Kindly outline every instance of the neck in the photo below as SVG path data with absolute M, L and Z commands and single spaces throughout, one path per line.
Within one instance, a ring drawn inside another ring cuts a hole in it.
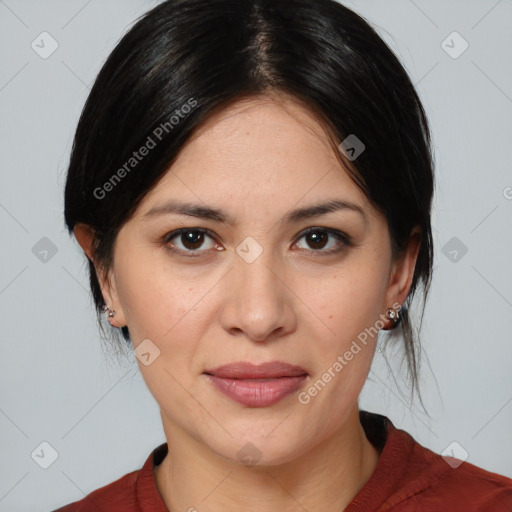
M 371 476 L 378 462 L 379 453 L 367 439 L 359 420 L 359 412 L 357 406 L 349 415 L 340 429 L 299 457 L 287 463 L 275 466 L 244 466 L 225 459 L 189 437 L 180 429 L 166 426 L 165 430 L 169 449 L 166 457 L 155 469 L 156 484 L 169 512 L 200 510 L 206 512 L 245 510 L 250 512 L 264 510 L 271 512 L 288 512 L 302 510 L 317 512 L 328 510 L 344 510 Z

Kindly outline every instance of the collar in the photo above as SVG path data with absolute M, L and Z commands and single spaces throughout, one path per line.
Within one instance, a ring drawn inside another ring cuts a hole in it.
M 418 457 L 421 448 L 407 432 L 396 428 L 388 418 L 382 415 L 365 411 L 360 411 L 360 420 L 368 440 L 379 450 L 380 456 L 376 467 L 369 479 L 347 507 L 344 512 L 365 512 L 369 510 L 384 510 L 430 486 L 431 476 L 427 470 L 429 463 L 428 457 L 422 456 Z M 138 506 L 141 512 L 169 512 L 156 486 L 154 467 L 160 464 L 168 452 L 168 446 L 166 442 L 154 449 L 139 472 L 135 485 Z M 410 468 L 414 464 L 415 474 L 411 475 Z

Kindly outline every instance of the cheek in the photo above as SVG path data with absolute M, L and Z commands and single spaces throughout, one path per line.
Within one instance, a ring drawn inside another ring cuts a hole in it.
M 192 415 L 197 413 L 191 405 L 188 394 L 184 389 L 190 386 L 190 364 L 198 347 L 194 340 L 199 339 L 199 327 L 194 309 L 197 298 L 192 284 L 183 282 L 168 270 L 156 265 L 148 265 L 147 261 L 138 263 L 136 258 L 124 258 L 118 273 L 118 294 L 129 327 L 135 354 L 150 352 L 150 360 L 148 364 L 141 358 L 137 357 L 137 362 L 141 374 L 148 388 L 158 403 L 168 410 L 178 409 Z M 136 350 L 140 343 L 141 350 Z
M 142 339 L 149 338 L 160 346 L 173 330 L 173 328 L 192 306 L 186 303 L 191 294 L 187 292 L 187 285 L 174 277 L 170 269 L 165 267 L 161 260 L 149 257 L 143 250 L 139 252 L 134 250 L 124 254 L 116 260 L 116 280 L 119 299 L 135 345 Z
M 379 284 L 375 282 L 378 272 L 369 272 L 366 276 L 353 272 L 348 277 L 339 273 L 330 280 L 323 294 L 315 294 L 316 305 L 310 308 L 315 311 L 320 311 L 319 318 L 323 322 L 316 322 L 314 337 L 315 347 L 313 356 L 314 366 L 314 373 L 300 403 L 309 404 L 321 418 L 327 428 L 335 428 L 345 413 L 357 399 L 369 373 L 381 325 L 375 322 L 379 319 L 382 294 Z
M 342 345 L 348 344 L 367 328 L 374 326 L 382 313 L 381 307 L 385 291 L 385 270 L 377 261 L 370 265 L 362 264 L 340 269 L 322 282 L 318 284 L 314 292 L 309 291 L 307 304 L 313 312 L 317 312 L 327 330 L 329 346 L 335 338 L 340 341 Z M 338 349 L 342 347 L 338 343 Z
M 174 267 L 161 255 L 157 258 L 141 252 L 140 255 L 134 252 L 119 258 L 116 269 L 119 299 L 122 305 L 135 350 L 143 340 L 149 339 L 157 348 L 160 353 L 153 366 L 138 365 L 146 378 L 153 378 L 152 374 L 159 366 L 164 367 L 182 380 L 186 378 L 186 371 L 200 347 L 199 343 L 209 322 L 207 292 L 218 278 L 194 275 L 190 272 L 185 274 Z M 163 375 L 164 381 L 168 381 L 168 375 Z
M 355 257 L 353 263 L 337 270 L 308 296 L 308 304 L 313 312 L 318 312 L 319 321 L 315 323 L 315 372 L 303 398 L 305 402 L 309 400 L 316 411 L 330 410 L 333 414 L 324 418 L 327 423 L 333 425 L 340 419 L 334 412 L 341 414 L 357 399 L 365 382 L 372 363 L 379 331 L 382 325 L 379 321 L 386 279 L 386 268 L 382 261 L 360 258 L 357 262 Z

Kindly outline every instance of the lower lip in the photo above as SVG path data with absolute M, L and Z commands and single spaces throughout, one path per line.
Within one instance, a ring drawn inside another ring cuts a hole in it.
M 291 393 L 297 390 L 302 384 L 307 377 L 306 375 L 291 377 L 284 377 L 260 380 L 256 379 L 238 379 L 222 378 L 211 375 L 207 375 L 215 387 L 231 399 L 243 405 L 250 407 L 264 407 L 272 405 L 278 402 Z

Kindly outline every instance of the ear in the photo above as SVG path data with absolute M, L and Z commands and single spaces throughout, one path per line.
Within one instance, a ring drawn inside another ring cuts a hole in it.
M 89 226 L 85 224 L 81 223 L 77 223 L 74 228 L 74 235 L 78 242 L 81 247 L 89 259 L 94 263 L 94 253 L 93 248 L 94 234 L 94 230 Z
M 421 229 L 416 225 L 411 231 L 408 244 L 406 248 L 400 256 L 393 262 L 384 305 L 385 309 L 392 308 L 397 303 L 401 305 L 406 299 L 412 284 L 416 263 L 421 243 Z
M 107 305 L 110 309 L 115 311 L 115 318 L 108 318 L 111 325 L 115 327 L 121 327 L 127 324 L 118 298 L 117 288 L 114 274 L 112 269 L 106 273 L 96 260 L 94 249 L 95 231 L 89 226 L 82 223 L 77 223 L 74 228 L 74 235 L 79 244 L 88 258 L 94 265 L 104 300 Z

